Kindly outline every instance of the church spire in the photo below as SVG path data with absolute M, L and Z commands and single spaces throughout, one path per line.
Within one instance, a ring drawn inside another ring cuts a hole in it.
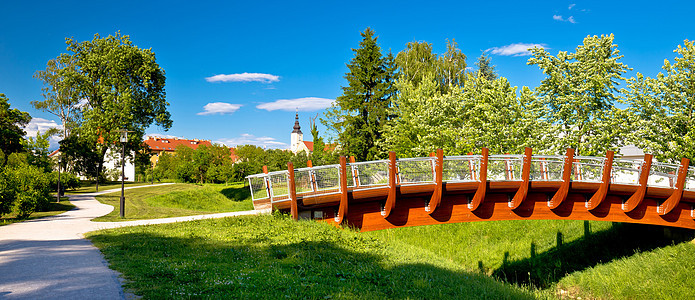
M 292 133 L 297 133 L 302 134 L 301 129 L 299 122 L 298 113 L 298 109 L 297 109 L 295 118 L 295 122 Z

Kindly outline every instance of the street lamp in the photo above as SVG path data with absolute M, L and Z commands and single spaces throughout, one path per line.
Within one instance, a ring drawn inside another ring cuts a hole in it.
M 120 132 L 121 133 L 120 137 L 120 141 L 122 145 L 122 168 L 121 179 L 122 183 L 121 188 L 120 206 L 120 210 L 119 217 L 124 218 L 125 209 L 124 186 L 124 181 L 125 175 L 124 171 L 125 163 L 125 147 L 128 140 L 128 131 L 125 129 L 121 129 Z
M 55 202 L 59 203 L 60 201 L 60 189 L 61 189 L 60 185 L 61 181 L 60 183 L 61 163 L 62 159 L 60 155 L 58 155 L 58 173 L 57 192 L 57 201 Z

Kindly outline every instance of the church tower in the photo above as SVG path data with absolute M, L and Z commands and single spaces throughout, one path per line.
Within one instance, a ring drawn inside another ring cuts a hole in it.
M 296 153 L 299 149 L 299 144 L 303 142 L 303 134 L 301 131 L 301 129 L 298 118 L 298 112 L 296 112 L 295 121 L 295 122 L 292 133 L 291 134 L 291 146 L 290 150 L 294 153 Z

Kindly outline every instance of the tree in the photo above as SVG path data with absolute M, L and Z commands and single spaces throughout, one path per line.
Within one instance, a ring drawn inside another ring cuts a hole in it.
M 517 93 L 517 87 L 512 87 L 506 78 L 502 77 L 497 79 L 489 80 L 482 76 L 475 76 L 469 73 L 466 88 L 462 98 L 463 102 L 462 116 L 463 120 L 463 126 L 460 130 L 462 141 L 459 146 L 460 152 L 474 152 L 479 153 L 483 147 L 487 147 L 493 153 L 522 153 L 525 146 L 537 148 L 542 152 L 542 144 L 546 126 L 541 117 L 544 111 L 528 87 L 522 87 L 521 93 Z
M 434 54 L 432 51 L 432 44 L 425 42 L 410 42 L 406 44 L 406 49 L 398 53 L 395 60 L 398 71 L 398 80 L 408 82 L 416 88 L 423 81 L 424 77 L 432 75 L 437 84 L 438 90 L 441 94 L 448 93 L 452 87 L 463 87 L 465 79 L 466 61 L 466 57 L 457 46 L 456 41 L 447 41 L 447 51 L 441 55 Z
M 466 79 L 466 73 L 465 71 L 467 66 L 466 57 L 457 46 L 456 40 L 448 41 L 447 39 L 447 50 L 443 55 L 439 56 L 438 65 L 438 72 L 441 77 L 440 81 L 443 92 L 447 92 L 450 87 L 463 87 Z
M 2 93 L 0 93 L 0 149 L 7 155 L 14 153 L 24 151 L 23 136 L 27 133 L 22 129 L 30 122 L 31 118 L 30 115 L 17 109 L 11 109 L 10 106 L 9 99 Z
M 623 91 L 626 95 L 626 104 L 630 105 L 626 110 L 624 119 L 630 120 L 629 141 L 633 143 L 647 152 L 654 153 L 657 159 L 677 163 L 683 157 L 695 160 L 695 80 L 695 42 L 686 40 L 674 52 L 681 56 L 676 58 L 674 64 L 665 59 L 663 69 L 665 73 L 659 73 L 656 78 L 645 77 L 639 73 L 628 81 L 628 88 Z
M 345 154 L 353 155 L 359 160 L 373 160 L 384 152 L 377 147 L 381 138 L 381 132 L 384 125 L 388 120 L 388 111 L 395 91 L 393 84 L 395 67 L 394 60 L 392 55 L 383 56 L 372 29 L 368 28 L 361 34 L 363 38 L 358 49 L 353 49 L 355 56 L 347 65 L 349 71 L 345 76 L 349 86 L 343 87 L 343 95 L 338 97 L 333 106 L 328 109 L 322 122 L 330 129 L 337 133 L 338 140 Z
M 309 158 L 315 166 L 321 165 L 334 164 L 335 162 L 330 154 L 325 150 L 326 148 L 323 137 L 320 136 L 316 122 L 318 115 L 310 120 L 310 130 L 312 135 L 313 141 L 313 150 Z
M 538 66 L 546 76 L 535 91 L 547 109 L 547 121 L 553 125 L 547 135 L 554 137 L 548 146 L 554 153 L 562 153 L 566 147 L 575 148 L 580 155 L 603 155 L 606 150 L 614 149 L 620 144 L 621 128 L 614 117 L 617 113 L 614 103 L 619 98 L 617 86 L 625 80 L 621 75 L 631 68 L 619 61 L 623 57 L 613 43 L 614 35 L 587 36 L 582 45 L 578 46 L 575 53 L 559 52 L 555 57 L 542 48 L 532 48 L 533 57 L 529 59 L 528 64 Z
M 440 84 L 435 78 L 433 72 L 424 76 L 419 84 L 406 80 L 399 80 L 396 84 L 399 94 L 391 110 L 392 115 L 398 116 L 384 127 L 384 143 L 383 147 L 396 152 L 400 156 L 407 157 L 426 156 L 431 152 L 438 148 L 444 149 L 446 153 L 457 153 L 462 141 L 460 130 L 464 125 L 461 117 L 463 113 L 462 92 L 461 88 L 455 87 L 448 93 L 442 95 L 439 88 Z
M 495 65 L 492 65 L 490 57 L 483 53 L 478 58 L 476 65 L 478 67 L 478 71 L 477 76 L 484 78 L 491 81 L 497 78 L 497 75 L 495 69 Z
M 73 121 L 81 126 L 77 129 L 81 137 L 91 142 L 99 155 L 101 165 L 107 150 L 118 142 L 120 134 L 117 130 L 124 129 L 132 131 L 126 146 L 126 154 L 139 149 L 145 129 L 154 123 L 168 130 L 172 123 L 165 98 L 165 71 L 157 64 L 154 52 L 150 49 L 142 49 L 132 44 L 128 36 L 118 32 L 102 39 L 97 33 L 91 41 L 78 42 L 71 39 L 66 40 L 68 54 L 61 54 L 53 63 L 49 62 L 47 70 L 37 74 L 49 87 L 43 91 L 49 96 L 43 102 L 35 102 L 35 106 L 59 111 L 79 99 L 84 101 L 79 114 L 70 114 L 81 119 Z M 69 85 L 76 90 L 66 89 Z
M 35 73 L 34 77 L 42 81 L 44 85 L 42 89 L 43 93 L 44 101 L 31 101 L 32 105 L 36 108 L 54 114 L 60 119 L 63 126 L 63 132 L 62 137 L 67 138 L 73 128 L 78 127 L 81 120 L 81 111 L 79 86 L 77 81 L 78 75 L 75 63 L 75 55 L 60 54 L 57 58 L 49 60 L 46 69 Z

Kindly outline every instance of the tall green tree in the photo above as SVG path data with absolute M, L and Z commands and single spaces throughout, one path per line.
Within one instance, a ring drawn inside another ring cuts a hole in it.
M 382 138 L 382 128 L 389 118 L 388 109 L 391 105 L 395 90 L 393 85 L 395 68 L 394 59 L 392 55 L 383 56 L 373 29 L 367 28 L 363 33 L 359 48 L 353 49 L 355 56 L 347 65 L 349 71 L 345 76 L 349 86 L 343 87 L 343 95 L 338 97 L 333 106 L 328 109 L 322 122 L 330 129 L 337 133 L 338 140 L 345 154 L 352 155 L 359 160 L 371 160 L 382 155 L 384 151 L 377 146 Z
M 555 57 L 542 48 L 532 48 L 533 57 L 529 59 L 528 64 L 538 66 L 546 76 L 536 90 L 537 95 L 547 108 L 547 121 L 553 125 L 547 135 L 554 137 L 547 146 L 554 152 L 561 153 L 568 147 L 576 149 L 579 155 L 603 155 L 606 150 L 617 148 L 621 142 L 622 127 L 617 124 L 615 102 L 619 98 L 618 85 L 626 79 L 621 76 L 630 68 L 619 60 L 622 56 L 614 43 L 614 35 L 587 36 L 581 45 L 577 47 L 575 53 L 560 51 Z
M 447 41 L 447 51 L 440 55 L 433 53 L 432 44 L 425 42 L 410 42 L 406 44 L 406 48 L 397 54 L 395 60 L 398 72 L 398 80 L 406 81 L 416 87 L 422 82 L 425 76 L 433 76 L 433 80 L 437 81 L 437 88 L 440 94 L 448 93 L 452 87 L 463 87 L 465 80 L 466 66 L 467 68 L 466 57 L 457 46 L 455 40 Z
M 626 102 L 629 106 L 626 110 L 626 115 L 623 119 L 632 121 L 629 132 L 630 141 L 647 152 L 654 153 L 657 159 L 677 163 L 683 157 L 695 160 L 695 42 L 686 40 L 673 51 L 678 55 L 673 62 L 665 60 L 663 68 L 664 72 L 658 74 L 656 78 L 645 77 L 639 73 L 628 81 L 628 88 L 624 90 L 626 97 Z
M 0 93 L 0 148 L 6 156 L 12 153 L 20 152 L 24 150 L 23 137 L 26 134 L 23 128 L 31 121 L 31 117 L 27 112 L 23 112 L 18 109 L 11 109 L 9 99 L 2 93 Z
M 71 130 L 79 126 L 81 121 L 81 111 L 83 107 L 80 104 L 79 79 L 75 63 L 75 56 L 66 54 L 61 54 L 57 58 L 49 60 L 45 70 L 37 71 L 33 77 L 43 81 L 44 87 L 42 88 L 44 100 L 31 102 L 34 107 L 40 110 L 46 111 L 57 116 L 61 121 L 62 127 L 62 138 L 68 138 Z
M 48 69 L 36 75 L 48 84 L 46 92 L 50 95 L 43 102 L 35 102 L 35 106 L 53 110 L 74 103 L 78 98 L 85 102 L 80 107 L 81 120 L 75 122 L 81 125 L 75 129 L 84 140 L 94 142 L 94 147 L 101 158 L 101 164 L 108 149 L 118 143 L 121 128 L 130 130 L 126 154 L 139 149 L 145 129 L 154 123 L 167 130 L 172 124 L 165 97 L 165 72 L 157 63 L 154 52 L 150 49 L 142 49 L 134 45 L 127 35 L 119 33 L 103 38 L 97 33 L 91 41 L 78 42 L 72 39 L 66 39 L 68 54 L 63 54 L 56 59 L 54 64 L 49 62 Z M 65 85 L 72 86 L 75 90 L 64 90 Z
M 475 64 L 478 67 L 477 76 L 484 78 L 490 81 L 496 79 L 497 75 L 495 69 L 495 65 L 492 65 L 491 58 L 483 52 L 478 58 Z

